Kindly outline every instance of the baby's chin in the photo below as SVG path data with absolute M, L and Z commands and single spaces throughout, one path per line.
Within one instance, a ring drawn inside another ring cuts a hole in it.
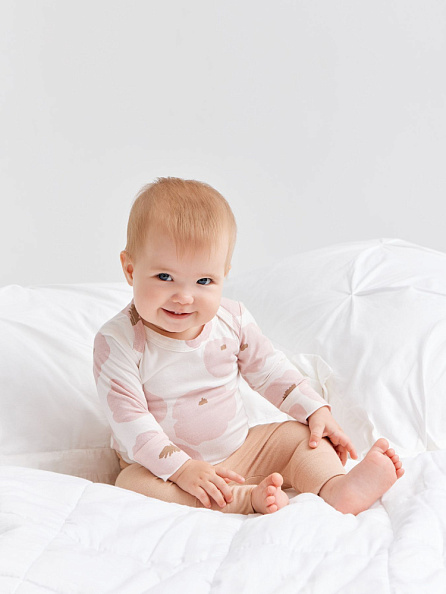
M 191 341 L 197 338 L 201 333 L 205 325 L 203 324 L 196 326 L 185 328 L 175 328 L 174 325 L 163 324 L 163 325 L 156 324 L 143 320 L 144 325 L 159 334 L 165 336 L 169 338 L 180 340 Z

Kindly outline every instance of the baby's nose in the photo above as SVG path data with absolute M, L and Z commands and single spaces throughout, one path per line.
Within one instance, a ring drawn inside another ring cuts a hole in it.
M 180 291 L 174 295 L 172 299 L 176 303 L 182 304 L 183 305 L 187 305 L 192 304 L 194 300 L 193 296 L 190 292 L 184 291 Z

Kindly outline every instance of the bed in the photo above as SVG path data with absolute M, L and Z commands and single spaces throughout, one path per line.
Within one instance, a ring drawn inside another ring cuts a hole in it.
M 446 593 L 446 254 L 396 239 L 379 239 L 337 245 L 291 256 L 272 266 L 228 278 L 225 295 L 245 302 L 266 334 L 283 350 L 332 406 L 333 413 L 346 432 L 352 437 L 361 458 L 376 439 L 384 435 L 403 458 L 406 474 L 377 503 L 357 516 L 340 514 L 315 495 L 290 493 L 292 503 L 275 514 L 244 516 L 165 503 L 113 486 L 120 466 L 109 444 L 110 434 L 97 400 L 92 370 L 92 342 L 98 328 L 132 299 L 126 283 L 107 283 L 27 287 L 7 286 L 0 289 L 0 356 L 1 390 L 0 455 L 0 592 L 18 594 L 67 593 L 266 593 Z M 243 394 L 251 425 L 288 418 L 243 385 Z

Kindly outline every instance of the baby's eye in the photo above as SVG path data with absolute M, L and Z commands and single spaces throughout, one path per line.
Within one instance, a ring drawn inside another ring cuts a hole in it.
M 172 277 L 168 274 L 166 273 L 161 273 L 157 275 L 160 280 L 165 281 L 172 281 Z
M 208 285 L 212 283 L 212 279 L 207 277 L 203 278 L 202 278 L 197 281 L 197 284 L 206 285 Z

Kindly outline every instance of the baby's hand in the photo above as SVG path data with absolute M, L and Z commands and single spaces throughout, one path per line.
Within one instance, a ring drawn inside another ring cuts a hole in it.
M 222 508 L 228 503 L 232 502 L 232 490 L 227 483 L 233 481 L 239 483 L 243 483 L 245 479 L 238 474 L 222 467 L 215 467 L 206 462 L 191 459 L 186 462 L 171 476 L 169 480 L 177 484 L 180 488 L 196 497 L 205 507 L 210 508 L 211 504 L 210 497 Z
M 331 414 L 330 409 L 325 406 L 316 411 L 308 417 L 308 421 L 310 432 L 309 446 L 313 448 L 317 447 L 322 437 L 328 437 L 333 445 L 343 465 L 347 464 L 346 463 L 349 452 L 352 459 L 357 459 L 358 457 L 352 442 L 348 436 L 342 430 Z

